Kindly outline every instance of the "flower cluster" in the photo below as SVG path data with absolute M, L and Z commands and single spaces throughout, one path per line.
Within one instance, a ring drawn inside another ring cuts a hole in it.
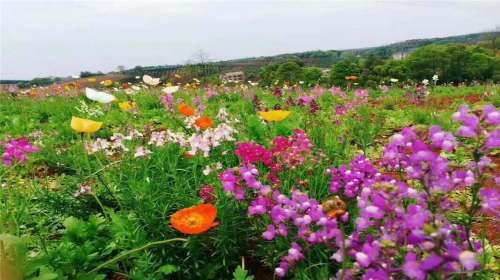
M 297 239 L 292 243 L 287 255 L 281 258 L 279 265 L 275 270 L 275 274 L 282 278 L 290 268 L 303 258 L 302 251 L 299 242 L 311 245 L 322 243 L 327 244 L 333 239 L 340 239 L 341 233 L 337 226 L 337 222 L 335 218 L 331 218 L 323 211 L 323 207 L 319 202 L 314 199 L 309 198 L 308 194 L 296 189 L 292 191 L 291 198 L 277 190 L 273 190 L 271 186 L 261 183 L 258 178 L 260 174 L 253 164 L 248 163 L 234 169 L 228 169 L 219 176 L 225 192 L 233 195 L 238 200 L 250 200 L 248 211 L 249 216 L 265 216 L 273 222 L 267 225 L 266 229 L 262 234 L 262 239 L 270 241 L 277 237 L 287 237 L 289 234 Z M 289 233 L 293 230 L 293 234 Z
M 398 180 L 394 179 L 394 173 L 385 173 L 362 155 L 357 156 L 349 164 L 326 170 L 331 177 L 329 189 L 336 196 L 321 203 L 293 186 L 290 194 L 280 190 L 278 184 L 266 184 L 262 178 L 266 178 L 268 182 L 275 183 L 268 175 L 281 171 L 284 166 L 291 167 L 301 165 L 311 152 L 311 145 L 303 133 L 297 130 L 291 138 L 277 137 L 269 150 L 254 143 L 240 143 L 236 151 L 241 160 L 241 166 L 225 170 L 219 177 L 225 191 L 240 201 L 248 201 L 248 215 L 263 228 L 262 238 L 267 241 L 281 238 L 289 240 L 291 244 L 286 255 L 282 257 L 274 273 L 281 278 L 298 262 L 305 258 L 304 254 L 310 248 L 319 244 L 325 244 L 332 249 L 332 260 L 341 263 L 350 263 L 337 272 L 335 279 L 426 279 L 430 277 L 446 279 L 457 273 L 470 273 L 481 266 L 479 260 L 483 253 L 482 244 L 471 234 L 471 225 L 479 210 L 488 211 L 499 214 L 500 199 L 497 190 L 485 186 L 485 175 L 492 161 L 485 152 L 498 148 L 497 128 L 499 121 L 498 110 L 491 105 L 484 106 L 481 114 L 471 113 L 464 106 L 454 116 L 455 120 L 462 123 L 457 136 L 474 139 L 471 160 L 466 166 L 450 162 L 445 154 L 454 152 L 460 147 L 467 150 L 470 146 L 452 133 L 443 131 L 439 126 L 431 126 L 428 131 L 421 128 L 405 128 L 394 136 L 386 147 L 380 164 L 391 170 L 400 172 Z M 447 212 L 460 210 L 457 203 L 443 194 L 457 190 L 471 191 L 471 202 L 462 206 L 469 217 L 463 222 L 450 222 Z M 269 168 L 267 176 L 256 167 L 259 162 Z M 350 223 L 353 227 L 338 227 L 341 222 Z
M 292 243 L 287 255 L 283 256 L 275 272 L 276 276 L 283 277 L 291 267 L 304 258 L 302 251 L 301 243 L 310 246 L 321 243 L 326 244 L 333 239 L 340 240 L 341 233 L 337 226 L 336 217 L 328 215 L 318 201 L 309 197 L 307 193 L 301 191 L 296 188 L 293 189 L 290 196 L 278 190 L 276 173 L 282 171 L 284 167 L 291 169 L 304 164 L 312 153 L 312 145 L 303 131 L 297 130 L 288 139 L 280 136 L 274 139 L 272 147 L 268 149 L 254 143 L 240 143 L 234 153 L 240 157 L 242 163 L 240 167 L 228 169 L 221 173 L 219 177 L 225 192 L 233 196 L 240 201 L 249 200 L 248 215 L 254 217 L 258 216 L 273 221 L 265 226 L 266 230 L 261 234 L 264 240 L 270 241 L 277 237 L 284 237 L 292 236 L 296 239 Z M 270 169 L 266 177 L 274 186 L 262 183 L 259 178 L 261 174 L 254 164 L 262 163 Z
M 465 138 L 477 138 L 482 132 L 485 136 L 485 139 L 483 149 L 486 152 L 493 149 L 500 148 L 500 128 L 497 127 L 500 125 L 500 112 L 492 105 L 485 105 L 482 109 L 482 115 L 477 116 L 469 111 L 468 107 L 465 105 L 460 107 L 459 111 L 452 116 L 454 120 L 462 124 L 457 133 L 457 135 Z
M 75 108 L 76 110 L 82 114 L 86 115 L 90 117 L 98 117 L 104 115 L 104 113 L 100 107 L 93 106 L 89 106 L 85 101 L 81 100 L 79 106 Z
M 135 129 L 132 129 L 125 135 L 121 133 L 114 133 L 109 139 L 97 138 L 95 141 L 85 142 L 84 146 L 88 154 L 94 154 L 98 152 L 104 152 L 108 156 L 112 156 L 122 152 L 128 152 L 129 148 L 125 144 L 126 141 L 131 141 L 139 139 L 142 139 L 143 135 L 142 133 Z
M 14 160 L 20 163 L 24 163 L 27 159 L 27 155 L 33 153 L 38 152 L 39 148 L 32 145 L 29 142 L 26 138 L 20 138 L 18 139 L 13 139 L 4 144 L 4 150 L 2 155 L 3 165 L 9 166 L 13 164 Z

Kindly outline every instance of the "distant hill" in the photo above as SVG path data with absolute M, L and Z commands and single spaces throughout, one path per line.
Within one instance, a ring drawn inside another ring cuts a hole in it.
M 419 39 L 413 39 L 382 46 L 375 47 L 340 50 L 322 50 L 283 54 L 271 56 L 253 57 L 213 62 L 204 64 L 188 65 L 190 66 L 180 65 L 150 66 L 139 69 L 132 69 L 124 72 L 136 75 L 145 74 L 149 74 L 155 76 L 163 76 L 188 69 L 197 72 L 198 76 L 207 75 L 231 71 L 237 71 L 254 72 L 262 66 L 272 63 L 277 63 L 289 60 L 296 60 L 308 66 L 315 66 L 325 68 L 340 60 L 350 55 L 359 56 L 372 54 L 384 57 L 389 57 L 397 53 L 406 53 L 416 48 L 431 44 L 447 44 L 451 43 L 470 44 L 475 44 L 492 37 L 500 37 L 500 32 L 483 32 L 478 33 L 437 38 Z
M 157 77 L 166 77 L 171 76 L 175 73 L 187 74 L 187 76 L 199 78 L 210 75 L 233 71 L 245 71 L 249 77 L 255 76 L 260 67 L 273 63 L 277 63 L 289 60 L 295 60 L 305 65 L 326 68 L 350 55 L 359 56 L 372 54 L 384 57 L 389 57 L 398 53 L 406 53 L 416 48 L 431 44 L 447 44 L 451 43 L 470 44 L 474 44 L 496 38 L 500 36 L 500 32 L 483 32 L 478 33 L 437 38 L 419 39 L 413 39 L 382 46 L 375 47 L 339 50 L 322 50 L 283 54 L 271 56 L 253 57 L 213 62 L 200 64 L 180 65 L 140 66 L 121 72 L 125 76 L 124 80 L 133 80 L 135 76 L 141 76 L 145 74 Z M 10 81 L 0 80 L 0 84 L 9 84 L 23 81 Z M 117 74 L 111 71 L 105 77 L 111 74 Z

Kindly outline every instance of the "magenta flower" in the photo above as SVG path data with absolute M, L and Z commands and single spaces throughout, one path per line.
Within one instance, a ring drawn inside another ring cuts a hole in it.
M 13 139 L 4 144 L 4 151 L 2 155 L 3 163 L 4 165 L 9 166 L 16 160 L 17 162 L 22 163 L 26 161 L 28 154 L 37 152 L 41 149 L 30 144 L 26 138 L 20 138 L 18 139 Z
M 404 273 L 409 277 L 413 279 L 424 280 L 426 277 L 424 271 L 420 268 L 420 264 L 418 263 L 416 259 L 416 255 L 410 252 L 406 254 L 405 261 L 403 268 Z
M 488 104 L 490 105 L 485 105 L 483 108 L 483 115 L 486 123 L 493 126 L 500 125 L 500 111 L 497 110 L 494 105 Z
M 208 185 L 204 185 L 200 188 L 199 195 L 201 199 L 203 199 L 204 202 L 211 202 L 215 201 L 216 198 L 214 192 L 215 194 L 215 190 L 213 186 Z
M 450 133 L 443 132 L 439 126 L 432 126 L 429 131 L 429 136 L 434 147 L 436 147 L 450 152 L 454 150 L 456 145 L 456 141 L 454 136 Z
M 267 226 L 267 230 L 264 232 L 262 234 L 263 239 L 268 240 L 273 240 L 276 234 L 276 233 L 274 225 L 270 224 Z

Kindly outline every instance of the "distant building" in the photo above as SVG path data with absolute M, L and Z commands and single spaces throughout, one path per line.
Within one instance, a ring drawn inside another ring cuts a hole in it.
M 397 52 L 392 54 L 392 58 L 395 60 L 401 60 L 405 58 L 407 54 L 406 52 Z
M 225 73 L 221 75 L 221 80 L 228 82 L 242 82 L 245 80 L 245 76 L 243 72 L 242 71 L 238 71 L 236 72 L 231 72 Z

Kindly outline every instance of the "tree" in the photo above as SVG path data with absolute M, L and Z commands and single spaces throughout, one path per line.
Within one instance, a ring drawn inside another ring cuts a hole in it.
M 377 65 L 374 69 L 375 73 L 384 80 L 388 80 L 392 78 L 395 78 L 402 81 L 409 79 L 409 70 L 405 61 L 403 60 L 398 60 L 390 59 L 385 61 L 382 65 Z
M 301 67 L 297 62 L 293 61 L 288 61 L 290 62 L 286 62 L 279 65 L 276 71 L 276 77 L 277 79 L 280 83 L 287 82 L 291 84 L 295 84 L 299 81 L 302 80 L 302 71 Z
M 200 64 L 204 64 L 208 62 L 209 62 L 209 54 L 203 50 L 201 49 L 199 49 L 199 50 L 194 53 L 196 54 L 193 54 L 192 58 L 194 62 Z
M 311 86 L 318 84 L 322 76 L 322 72 L 320 68 L 314 67 L 307 67 L 303 69 L 303 78 L 306 85 Z
M 442 81 L 446 81 L 447 78 L 444 72 L 443 66 L 447 64 L 448 60 L 448 56 L 446 55 L 446 51 L 445 46 L 429 45 L 417 49 L 409 54 L 405 60 L 405 61 L 410 73 L 410 77 L 419 81 L 426 79 L 430 79 L 434 74 L 438 74 Z
M 473 47 L 468 50 L 469 55 L 468 64 L 466 68 L 466 73 L 468 78 L 472 80 L 477 80 L 482 81 L 487 80 L 492 78 L 495 70 L 495 61 L 494 57 L 488 55 L 487 51 L 480 47 Z
M 330 81 L 335 85 L 339 86 L 343 86 L 347 83 L 345 78 L 348 76 L 358 76 L 359 78 L 360 73 L 360 69 L 355 59 L 351 57 L 340 61 L 336 63 L 331 66 L 330 75 Z

